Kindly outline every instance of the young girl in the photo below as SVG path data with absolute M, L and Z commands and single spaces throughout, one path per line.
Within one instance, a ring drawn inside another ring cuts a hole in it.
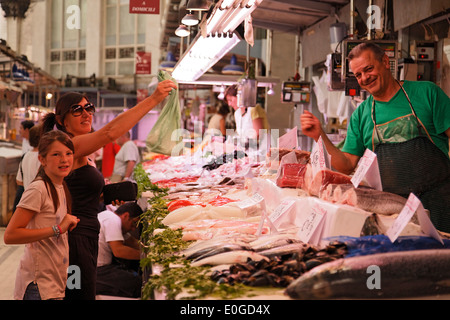
M 64 298 L 67 279 L 67 269 L 69 265 L 69 255 L 67 231 L 74 229 L 79 220 L 70 214 L 70 195 L 63 179 L 72 171 L 74 147 L 68 135 L 58 130 L 54 130 L 42 135 L 39 145 L 39 159 L 41 167 L 37 176 L 24 193 L 5 231 L 4 240 L 5 244 L 27 244 L 17 272 L 14 299 L 35 300 L 60 299 Z

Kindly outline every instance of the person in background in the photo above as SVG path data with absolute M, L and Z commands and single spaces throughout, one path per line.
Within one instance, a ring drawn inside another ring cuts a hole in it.
M 67 231 L 75 228 L 79 220 L 75 216 L 71 215 L 70 194 L 64 180 L 72 168 L 74 147 L 72 141 L 64 132 L 54 130 L 43 135 L 39 145 L 39 159 L 41 166 L 38 176 L 26 189 L 21 200 L 4 233 L 4 244 L 26 244 L 23 255 L 17 272 L 14 295 L 15 299 L 32 300 L 63 299 L 65 295 L 65 290 L 67 279 L 67 269 L 69 265 L 69 252 Z
M 255 105 L 257 106 L 247 108 L 247 107 L 238 107 L 237 89 L 237 85 L 232 85 L 226 89 L 225 94 L 225 101 L 235 110 L 234 114 L 236 126 L 236 131 L 239 137 L 246 142 L 246 140 L 251 139 L 258 139 L 260 134 L 261 129 L 269 130 L 269 125 L 266 113 L 259 103 Z
M 225 138 L 226 134 L 226 118 L 229 113 L 230 113 L 229 106 L 225 104 L 222 104 L 214 115 L 213 115 L 209 121 L 207 132 L 208 133 L 212 135 L 216 135 L 220 132 Z
M 25 120 L 21 122 L 19 130 L 19 133 L 22 138 L 22 153 L 24 154 L 28 151 L 33 149 L 29 142 L 29 135 L 30 129 L 34 126 L 34 122 L 30 120 Z
M 136 164 L 140 162 L 140 157 L 139 150 L 134 142 L 130 138 L 130 134 L 131 133 L 127 132 L 117 139 L 117 144 L 120 144 L 120 149 L 115 158 L 113 173 L 111 177 L 111 182 L 118 182 L 131 179 L 133 176 L 133 171 Z
M 423 81 L 405 81 L 401 83 L 392 76 L 388 57 L 380 47 L 370 42 L 365 42 L 355 47 L 348 55 L 349 65 L 361 88 L 372 94 L 353 112 L 348 126 L 347 135 L 342 150 L 337 149 L 328 138 L 321 126 L 320 121 L 311 113 L 306 111 L 300 117 L 302 132 L 317 141 L 321 136 L 331 159 L 331 164 L 336 170 L 348 174 L 353 172 L 367 148 L 376 153 L 383 190 L 401 195 L 407 199 L 411 192 L 420 199 L 424 207 L 430 211 L 430 218 L 436 228 L 444 232 L 450 232 L 450 160 L 448 155 L 450 132 L 450 99 L 438 86 L 431 82 Z
M 99 210 L 101 196 L 105 182 L 102 173 L 89 161 L 88 156 L 108 143 L 113 142 L 139 122 L 151 110 L 165 99 L 172 90 L 178 87 L 170 80 L 160 81 L 152 95 L 140 102 L 134 107 L 122 113 L 98 130 L 92 131 L 92 124 L 95 111 L 95 105 L 91 104 L 86 96 L 75 92 L 66 93 L 58 99 L 54 113 L 48 113 L 43 120 L 43 132 L 49 131 L 54 127 L 67 133 L 71 136 L 75 148 L 73 172 L 65 178 L 72 197 L 72 211 L 81 219 L 75 230 L 69 232 L 69 264 L 80 267 L 81 279 L 81 289 L 66 289 L 66 300 L 95 300 L 96 270 L 97 264 L 99 224 L 97 217 Z
M 41 164 L 38 159 L 39 154 L 38 149 L 40 137 L 40 126 L 33 126 L 29 131 L 29 141 L 30 145 L 33 149 L 27 152 L 24 156 L 20 164 L 16 178 L 16 181 L 24 186 L 24 189 L 26 189 L 30 183 L 34 180 L 39 170 Z
M 38 148 L 40 136 L 40 130 L 39 126 L 33 126 L 29 131 L 29 143 L 33 149 L 27 152 L 23 155 L 22 160 L 19 165 L 19 168 L 16 177 L 17 190 L 14 202 L 13 211 L 14 212 L 19 201 L 24 191 L 27 187 L 35 178 L 39 170 L 40 164 L 38 157 Z
M 98 218 L 100 223 L 99 250 L 97 266 L 97 294 L 136 298 L 141 296 L 142 277 L 137 271 L 130 268 L 120 262 L 120 259 L 135 261 L 140 261 L 139 241 L 128 233 L 135 230 L 141 214 L 143 212 L 140 206 L 135 202 L 127 202 L 119 207 L 115 212 L 106 210 L 99 213 Z
M 102 173 L 105 179 L 110 179 L 111 175 L 112 175 L 115 161 L 115 157 L 119 151 L 121 146 L 114 141 L 113 142 L 106 144 L 103 148 L 102 159 L 102 163 L 101 167 Z

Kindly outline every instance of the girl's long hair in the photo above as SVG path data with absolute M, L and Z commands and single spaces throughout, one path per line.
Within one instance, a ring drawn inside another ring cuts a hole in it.
M 60 142 L 74 152 L 74 146 L 69 136 L 63 132 L 58 130 L 52 130 L 42 135 L 39 143 L 38 152 L 41 157 L 46 157 L 48 153 L 51 144 L 56 141 Z M 44 181 L 47 191 L 52 199 L 54 207 L 56 212 L 59 206 L 59 199 L 58 194 L 54 185 L 50 178 L 46 174 L 44 169 L 41 165 L 37 175 L 35 179 L 40 179 Z M 65 181 L 63 179 L 63 185 L 66 198 L 67 213 L 71 214 L 71 196 L 69 190 Z

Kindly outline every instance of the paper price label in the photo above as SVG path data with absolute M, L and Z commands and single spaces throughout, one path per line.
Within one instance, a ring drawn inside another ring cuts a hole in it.
M 400 234 L 412 217 L 416 211 L 420 204 L 420 200 L 415 196 L 411 193 L 404 207 L 397 218 L 389 229 L 386 234 L 393 243 L 396 240 Z
M 310 239 L 316 230 L 323 218 L 326 214 L 326 210 L 316 205 L 311 208 L 312 212 L 300 227 L 300 229 L 297 234 L 298 234 L 300 240 L 304 242 L 309 242 Z
M 295 127 L 279 138 L 278 139 L 278 147 L 281 148 L 292 149 L 296 149 L 298 146 L 298 132 L 297 127 Z
M 288 200 L 286 201 L 282 201 L 272 212 L 269 218 L 273 222 L 277 221 L 280 217 L 290 209 L 295 202 L 294 200 Z
M 240 208 L 243 209 L 256 205 L 265 199 L 259 194 L 257 192 L 250 197 L 235 204 Z
M 364 178 L 365 178 L 372 188 L 373 187 L 378 190 L 382 190 L 381 181 L 376 154 L 367 148 L 364 154 L 359 161 L 357 170 L 356 171 L 351 179 L 351 181 L 356 189 Z
M 411 192 L 404 207 L 397 218 L 389 229 L 386 234 L 392 242 L 394 242 L 408 223 L 417 210 L 417 215 L 422 231 L 429 236 L 432 237 L 441 243 L 444 244 L 438 232 L 434 226 L 426 213 L 420 200 Z
M 321 137 L 320 136 L 312 151 L 310 156 L 313 175 L 314 177 L 317 172 L 318 172 L 325 169 L 329 169 L 331 168 L 328 154 L 323 143 L 323 141 Z

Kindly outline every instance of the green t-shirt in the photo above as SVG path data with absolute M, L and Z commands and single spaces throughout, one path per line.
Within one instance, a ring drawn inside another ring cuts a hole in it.
M 425 81 L 404 81 L 403 86 L 411 101 L 411 103 L 418 117 L 422 122 L 436 145 L 448 156 L 449 148 L 448 138 L 444 132 L 450 127 L 450 98 L 445 94 L 443 90 L 433 83 Z M 364 154 L 366 148 L 372 149 L 372 135 L 374 127 L 371 114 L 373 99 L 372 95 L 362 103 L 358 107 L 353 113 L 348 126 L 347 135 L 342 151 L 348 153 L 360 156 Z M 377 125 L 385 123 L 394 119 L 411 113 L 411 108 L 405 95 L 401 88 L 392 99 L 388 102 L 375 101 L 375 112 Z

